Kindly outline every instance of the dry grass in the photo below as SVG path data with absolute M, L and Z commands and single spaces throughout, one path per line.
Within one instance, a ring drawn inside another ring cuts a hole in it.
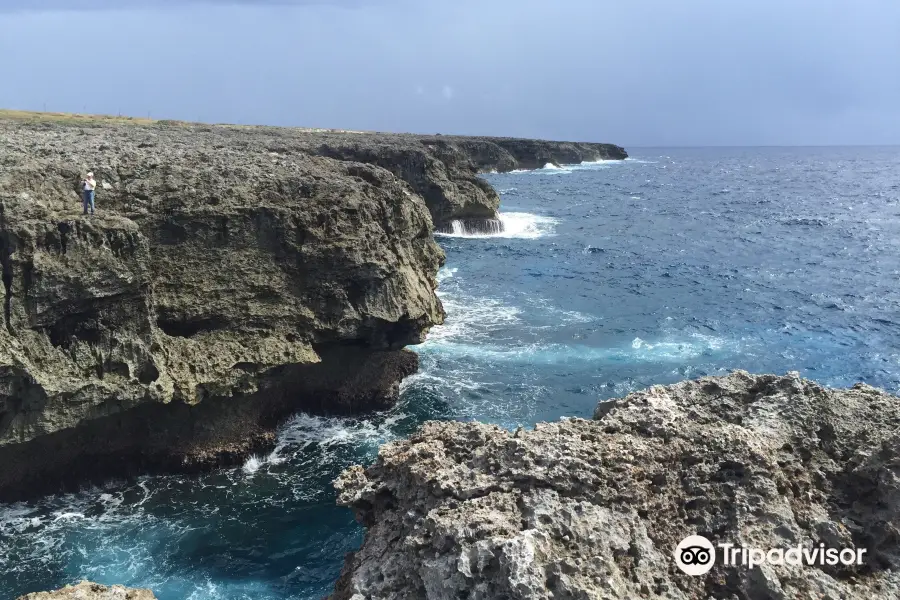
M 326 128 L 280 127 L 261 125 L 242 125 L 195 123 L 176 120 L 161 120 L 137 117 L 53 112 L 45 112 L 4 109 L 0 108 L 0 121 L 18 121 L 28 123 L 42 123 L 79 126 L 126 125 L 141 126 L 176 126 L 227 127 L 233 129 L 243 129 L 252 130 L 268 128 L 277 129 L 290 129 L 296 131 L 312 133 L 366 134 L 376 133 L 368 131 L 360 131 Z
M 70 113 L 42 112 L 0 109 L 0 120 L 13 120 L 29 122 L 44 122 L 79 125 L 104 124 L 122 124 L 149 125 L 159 122 L 153 119 L 106 115 L 94 115 Z

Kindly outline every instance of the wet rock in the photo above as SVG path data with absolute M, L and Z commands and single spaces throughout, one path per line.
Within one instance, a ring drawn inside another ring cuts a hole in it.
M 668 386 L 657 386 L 599 406 L 595 420 L 568 419 L 514 432 L 478 423 L 427 423 L 408 440 L 386 444 L 371 468 L 348 468 L 336 482 L 340 504 L 351 507 L 368 530 L 362 548 L 348 557 L 332 598 L 471 598 L 602 598 L 706 599 L 711 598 L 825 598 L 862 599 L 900 598 L 900 399 L 862 384 L 849 389 L 827 389 L 797 376 L 753 375 L 739 371 L 725 377 L 709 377 Z M 741 548 L 834 547 L 866 550 L 862 565 L 725 565 L 721 547 L 715 564 L 706 575 L 689 576 L 677 568 L 673 550 L 688 535 L 704 535 L 714 544 L 729 543 Z
M 110 587 L 82 580 L 78 585 L 67 586 L 57 591 L 32 593 L 19 597 L 18 600 L 156 600 L 156 596 L 149 590 L 143 589 L 131 589 L 116 585 Z

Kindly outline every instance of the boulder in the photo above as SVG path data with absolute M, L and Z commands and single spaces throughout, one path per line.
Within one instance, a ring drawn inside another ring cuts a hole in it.
M 51 592 L 40 592 L 27 594 L 18 598 L 17 600 L 156 600 L 156 596 L 149 590 L 143 589 L 131 589 L 116 585 L 110 587 L 86 581 L 73 585 L 67 586 L 59 590 Z

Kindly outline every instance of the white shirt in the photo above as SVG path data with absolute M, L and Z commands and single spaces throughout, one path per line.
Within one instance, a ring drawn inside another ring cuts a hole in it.
M 96 183 L 95 179 L 92 178 L 84 180 L 84 189 L 87 191 L 92 191 L 96 188 Z

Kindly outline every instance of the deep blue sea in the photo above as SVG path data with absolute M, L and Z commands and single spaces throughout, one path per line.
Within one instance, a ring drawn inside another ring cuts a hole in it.
M 740 368 L 760 372 L 800 371 L 804 376 L 834 387 L 862 381 L 900 393 L 900 148 L 718 149 L 638 149 L 632 159 L 486 176 L 501 193 L 506 233 L 495 237 L 440 236 L 447 255 L 439 292 L 449 316 L 419 348 L 423 370 L 403 383 L 402 401 L 390 412 L 365 419 L 328 419 L 299 415 L 283 427 L 277 449 L 238 468 L 195 477 L 155 476 L 26 504 L 0 506 L 0 600 L 82 579 L 152 588 L 161 600 L 317 599 L 330 592 L 346 553 L 359 545 L 363 533 L 348 510 L 335 508 L 331 481 L 345 466 L 372 460 L 380 443 L 406 435 L 427 419 L 475 419 L 512 427 L 571 415 L 589 417 L 598 401 L 648 386 Z

